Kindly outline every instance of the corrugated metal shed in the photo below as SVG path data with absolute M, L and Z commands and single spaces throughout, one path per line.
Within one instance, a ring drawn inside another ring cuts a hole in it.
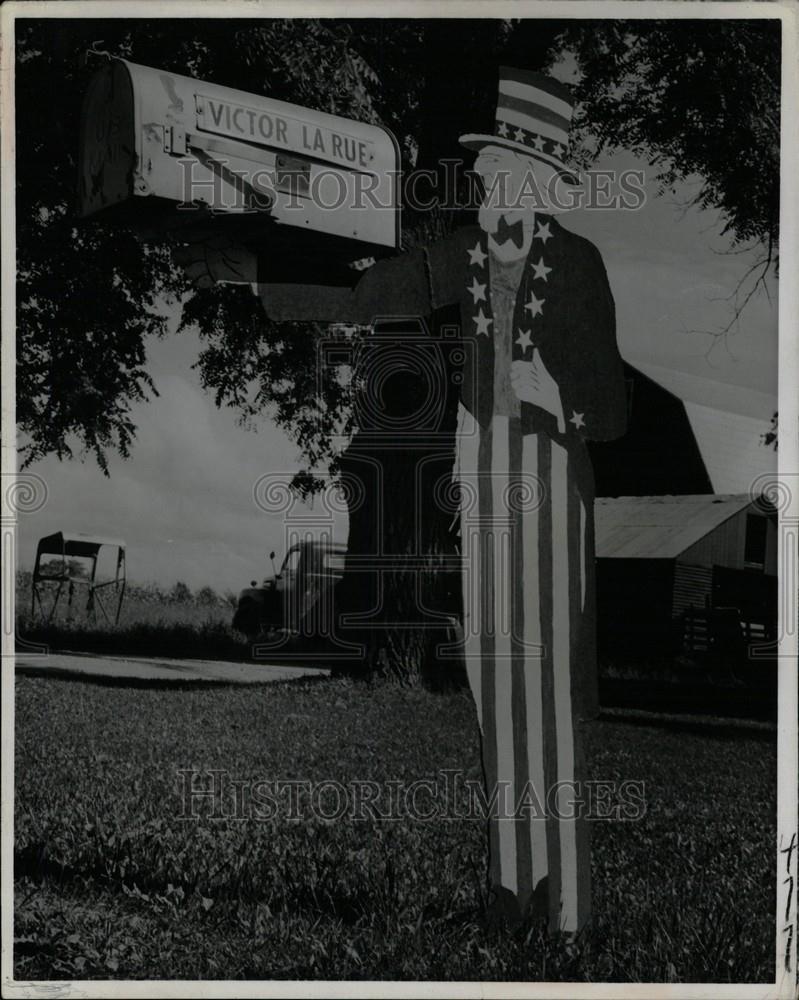
M 641 558 L 671 559 L 675 558 L 725 521 L 753 503 L 751 496 L 744 494 L 712 495 L 695 495 L 605 498 L 597 498 L 595 503 L 596 551 L 597 558 Z

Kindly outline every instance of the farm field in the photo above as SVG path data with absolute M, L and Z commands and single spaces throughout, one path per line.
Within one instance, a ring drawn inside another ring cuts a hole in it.
M 42 644 L 57 650 L 77 650 L 94 653 L 235 660 L 249 659 L 250 650 L 242 635 L 232 629 L 231 624 L 237 596 L 228 592 L 222 596 L 207 586 L 193 593 L 185 584 L 177 583 L 172 588 L 163 588 L 153 584 L 128 583 L 118 624 L 106 621 L 99 610 L 93 620 L 84 614 L 85 596 L 80 600 L 76 597 L 74 614 L 69 618 L 63 598 L 51 621 L 46 620 L 37 607 L 36 614 L 31 615 L 31 573 L 20 570 L 17 574 L 15 598 L 18 648 L 25 650 L 25 643 Z M 52 596 L 48 595 L 44 606 L 49 614 Z
M 479 780 L 479 752 L 473 704 L 466 692 L 438 693 L 336 679 L 205 690 L 151 689 L 21 677 L 16 682 L 15 977 L 30 979 L 111 978 L 252 978 L 773 982 L 773 938 L 776 734 L 766 727 L 622 719 L 619 713 L 588 724 L 586 734 L 591 779 L 644 782 L 646 810 L 642 820 L 593 822 L 594 920 L 584 939 L 570 945 L 549 941 L 534 924 L 509 935 L 486 922 L 482 887 L 485 868 L 483 821 L 459 815 L 454 791 L 446 814 L 429 819 L 345 816 L 334 821 L 309 818 L 309 802 L 298 798 L 300 821 L 285 812 L 266 818 L 245 809 L 235 818 L 236 786 L 227 784 L 218 803 L 202 800 L 198 818 L 185 818 L 185 771 L 220 771 L 243 788 L 258 780 L 402 783 L 438 778 L 447 768 Z

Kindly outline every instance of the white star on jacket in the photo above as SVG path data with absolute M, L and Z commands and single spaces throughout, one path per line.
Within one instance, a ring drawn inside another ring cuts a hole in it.
M 538 222 L 534 238 L 540 238 L 545 245 L 546 241 L 552 237 L 548 223 L 543 224 Z
M 585 426 L 584 413 L 579 413 L 573 410 L 572 412 L 572 416 L 569 421 L 575 425 L 575 429 L 579 429 Z
M 482 249 L 480 242 L 478 242 L 474 248 L 467 250 L 467 252 L 470 258 L 470 265 L 474 266 L 483 267 L 487 254 Z
M 530 294 L 530 301 L 525 304 L 524 308 L 530 311 L 532 317 L 542 314 L 542 307 L 546 300 L 537 298 L 532 291 Z
M 489 317 L 485 317 L 482 307 L 481 307 L 478 314 L 473 317 L 473 319 L 477 326 L 477 335 L 483 335 L 488 336 L 489 332 L 488 327 L 492 324 L 493 320 Z
M 473 298 L 473 303 L 475 304 L 479 301 L 486 301 L 486 284 L 480 284 L 474 276 L 472 285 L 468 290 L 471 294 Z
M 541 279 L 547 282 L 547 276 L 552 270 L 552 268 L 546 266 L 543 257 L 541 257 L 538 262 L 531 264 L 534 274 L 534 279 Z
M 521 347 L 523 354 L 527 349 L 532 347 L 531 332 L 530 330 L 519 330 L 519 335 L 515 342 Z

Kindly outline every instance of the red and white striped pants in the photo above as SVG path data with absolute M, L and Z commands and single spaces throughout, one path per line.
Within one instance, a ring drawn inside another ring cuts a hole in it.
M 497 804 L 488 821 L 490 882 L 514 893 L 523 914 L 531 905 L 537 914 L 546 915 L 550 930 L 572 932 L 581 929 L 590 912 L 590 856 L 588 819 L 580 813 L 580 793 L 584 775 L 579 726 L 581 695 L 580 648 L 584 649 L 583 618 L 586 602 L 587 558 L 591 511 L 586 512 L 566 450 L 544 433 L 522 436 L 519 419 L 495 415 L 491 427 L 482 429 L 464 407 L 459 408 L 457 476 L 461 492 L 460 518 L 466 667 L 480 725 L 487 801 L 497 792 Z

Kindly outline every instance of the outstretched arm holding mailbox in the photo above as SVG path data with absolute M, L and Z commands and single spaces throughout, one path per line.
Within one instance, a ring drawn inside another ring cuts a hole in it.
M 310 320 L 359 324 L 367 327 L 379 316 L 403 316 L 428 317 L 434 309 L 426 266 L 426 251 L 415 249 L 393 258 L 377 262 L 366 271 L 352 288 L 337 288 L 328 286 L 269 282 L 269 261 L 266 257 L 259 262 L 258 293 L 268 316 L 279 321 L 297 321 Z
M 260 298 L 267 315 L 276 321 L 346 323 L 368 326 L 376 316 L 395 315 L 429 316 L 432 310 L 429 279 L 426 272 L 425 251 L 419 249 L 373 264 L 363 275 L 353 272 L 354 286 L 342 286 L 270 281 L 270 260 L 267 253 L 260 254 L 228 238 L 211 238 L 177 246 L 174 255 L 198 287 L 208 287 L 217 282 L 248 284 Z
M 588 440 L 612 440 L 625 432 L 626 402 L 622 363 L 616 343 L 614 302 L 601 256 L 590 243 L 549 220 L 537 222 L 558 240 L 549 251 L 558 268 L 541 265 L 545 251 L 535 252 L 535 238 L 529 253 L 531 266 L 544 273 L 550 302 L 535 298 L 520 302 L 519 331 L 507 360 L 509 379 L 520 402 L 520 417 L 528 434 L 545 424 L 548 432 L 563 442 L 576 435 Z M 494 366 L 494 338 L 489 335 L 494 320 L 471 311 L 483 302 L 469 285 L 474 248 L 484 234 L 477 226 L 464 228 L 428 246 L 374 263 L 351 287 L 287 282 L 269 282 L 270 259 L 226 238 L 213 238 L 175 248 L 176 257 L 199 288 L 218 282 L 249 284 L 259 297 L 267 315 L 275 321 L 349 323 L 367 326 L 377 317 L 396 316 L 428 317 L 439 307 L 461 303 L 463 337 L 473 342 L 474 350 L 467 356 L 483 369 Z M 470 399 L 475 380 L 467 370 L 464 377 L 463 404 L 475 413 L 482 406 L 484 424 L 490 411 L 493 386 L 484 385 L 478 399 Z

